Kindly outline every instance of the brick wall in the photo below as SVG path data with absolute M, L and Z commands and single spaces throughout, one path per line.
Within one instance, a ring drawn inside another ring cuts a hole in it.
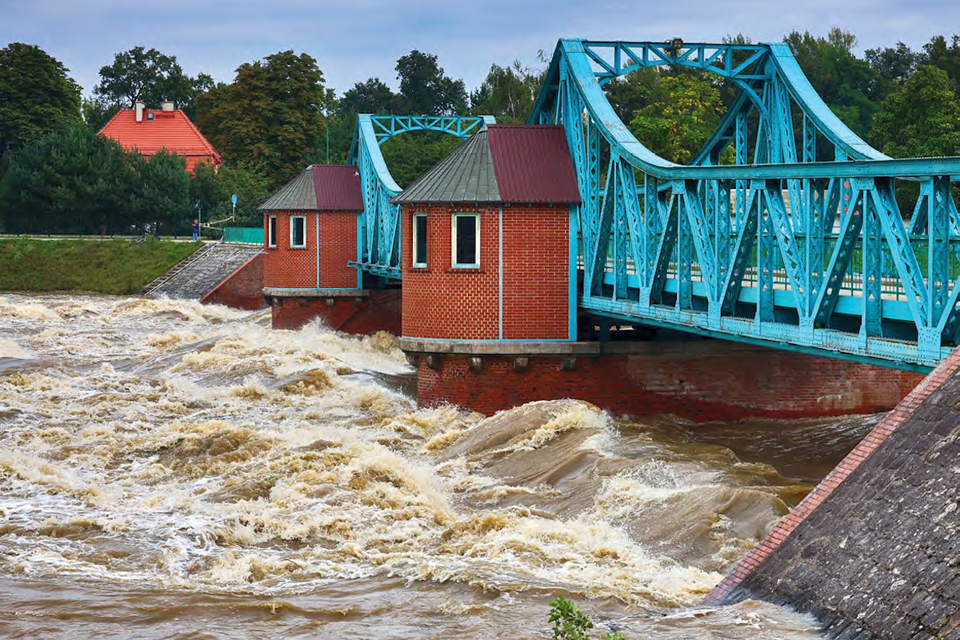
M 829 638 L 874 638 L 893 639 L 934 638 L 960 639 L 960 576 L 957 545 L 960 517 L 958 506 L 956 461 L 960 455 L 960 348 L 956 350 L 869 433 L 825 479 L 728 575 L 703 603 L 709 605 L 759 598 L 790 605 L 800 611 L 816 614 Z
M 356 334 L 369 334 L 379 331 L 386 331 L 398 336 L 400 329 L 400 315 L 401 295 L 398 289 L 370 290 L 367 297 L 361 298 L 350 297 L 330 298 L 334 302 L 329 305 L 326 298 L 276 298 L 272 304 L 272 325 L 274 329 L 297 329 L 316 318 L 321 319 L 325 325 L 335 330 Z
M 235 308 L 253 310 L 262 309 L 268 306 L 262 292 L 264 268 L 266 256 L 263 252 L 256 255 L 222 282 L 200 301 L 206 304 L 220 304 Z
M 542 205 L 532 206 L 504 206 L 503 229 L 503 268 L 504 272 L 503 313 L 503 339 L 568 339 L 569 333 L 569 207 L 565 205 L 552 207 Z
M 402 325 L 403 335 L 433 338 L 474 339 L 497 339 L 499 334 L 498 301 L 499 273 L 498 229 L 499 207 L 456 207 L 457 212 L 480 212 L 480 267 L 476 269 L 452 269 L 452 209 L 449 204 L 426 207 L 403 205 L 402 253 L 403 293 Z M 427 267 L 413 269 L 412 264 L 412 215 L 420 212 L 428 212 L 428 232 Z
M 269 236 L 268 219 L 272 214 L 277 216 L 277 246 L 273 248 L 264 246 L 267 256 L 264 268 L 264 286 L 280 288 L 357 288 L 357 270 L 347 265 L 348 261 L 357 259 L 357 212 L 277 212 L 271 211 L 264 214 L 264 236 L 266 244 Z M 306 248 L 290 248 L 290 217 L 303 214 L 306 218 Z M 318 216 L 320 244 L 319 251 L 317 246 Z M 319 285 L 318 280 L 318 259 L 319 263 Z
M 572 360 L 558 356 L 530 356 L 526 370 L 516 370 L 514 357 L 483 356 L 481 371 L 471 370 L 469 357 L 443 355 L 433 361 L 438 368 L 429 367 L 426 355 L 419 356 L 418 400 L 425 405 L 449 402 L 488 414 L 534 400 L 568 398 L 583 399 L 620 414 L 643 415 L 672 413 L 697 421 L 732 420 L 750 417 L 793 418 L 877 412 L 891 409 L 924 376 L 886 368 L 789 353 L 722 341 L 698 340 L 687 343 L 651 344 L 647 353 L 629 355 L 579 356 Z
M 500 340 L 500 250 L 499 246 L 500 222 L 499 206 L 470 207 L 443 205 L 422 206 L 404 205 L 402 214 L 403 272 L 403 335 L 412 337 L 477 340 Z M 565 205 L 557 207 L 504 206 L 503 339 L 564 339 L 568 337 L 568 294 L 569 210 Z M 452 269 L 452 212 L 480 212 L 480 269 Z M 414 213 L 428 213 L 427 268 L 412 267 L 412 221 Z

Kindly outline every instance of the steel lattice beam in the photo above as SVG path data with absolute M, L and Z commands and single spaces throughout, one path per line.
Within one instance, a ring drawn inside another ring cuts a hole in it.
M 919 370 L 935 365 L 960 337 L 960 220 L 950 187 L 951 176 L 960 175 L 960 158 L 890 159 L 861 140 L 835 116 L 814 91 L 784 44 L 728 45 L 561 40 L 529 121 L 564 124 L 584 204 L 579 208 L 586 280 L 580 303 L 584 310 L 617 321 L 646 323 L 806 352 L 818 352 Z M 655 155 L 630 133 L 605 98 L 600 85 L 635 69 L 667 65 L 695 68 L 734 80 L 742 91 L 718 129 L 690 165 L 679 165 Z M 904 224 L 895 196 L 897 181 L 919 181 L 923 188 L 909 226 Z M 832 150 L 836 161 L 817 162 L 817 155 Z M 603 184 L 599 167 L 601 155 L 609 160 Z M 733 164 L 723 164 L 724 151 L 729 145 Z

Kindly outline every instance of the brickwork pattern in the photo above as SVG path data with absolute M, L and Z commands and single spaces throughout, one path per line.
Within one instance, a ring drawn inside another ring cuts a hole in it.
M 228 277 L 209 293 L 200 300 L 204 304 L 220 304 L 234 308 L 252 310 L 264 309 L 268 306 L 262 293 L 263 285 L 263 271 L 266 258 L 265 253 L 258 253 Z
M 937 638 L 960 639 L 960 546 L 960 517 L 956 461 L 960 452 L 960 349 L 956 350 L 869 433 L 867 437 L 725 578 L 703 603 L 709 605 L 759 598 L 787 604 L 818 617 L 830 638 L 881 638 L 888 639 Z
M 497 339 L 499 334 L 499 313 L 498 290 L 499 286 L 498 207 L 452 207 L 448 205 L 418 206 L 404 204 L 402 212 L 402 261 L 403 283 L 402 335 L 429 338 L 465 339 Z M 480 267 L 476 269 L 452 269 L 452 213 L 454 212 L 480 212 Z M 412 215 L 428 212 L 428 234 L 427 267 L 413 269 L 412 264 Z
M 264 286 L 282 288 L 357 288 L 357 270 L 347 265 L 348 261 L 357 259 L 357 226 L 355 212 L 332 212 L 266 211 L 263 217 L 265 244 L 269 239 L 268 217 L 275 215 L 277 219 L 276 247 L 264 247 L 267 257 L 264 269 Z M 290 248 L 290 216 L 304 215 L 306 219 L 306 248 Z M 317 245 L 318 217 L 319 217 L 320 248 L 319 253 Z M 319 285 L 318 280 L 318 259 L 319 263 Z
M 893 408 L 920 380 L 923 375 L 713 340 L 665 344 L 651 343 L 648 354 L 565 357 L 531 356 L 525 369 L 516 368 L 514 357 L 483 356 L 480 371 L 471 370 L 469 357 L 444 355 L 433 358 L 431 368 L 426 355 L 419 355 L 418 399 L 424 406 L 449 402 L 488 414 L 530 401 L 570 397 L 585 400 L 619 414 L 648 415 L 671 413 L 699 422 L 753 417 L 790 418 L 866 413 Z
M 498 206 L 470 207 L 443 205 L 422 206 L 404 205 L 402 214 L 403 270 L 403 335 L 410 337 L 475 340 L 495 340 L 500 338 L 500 215 Z M 568 269 L 569 239 L 569 211 L 567 207 L 513 205 L 503 207 L 503 339 L 566 339 L 569 333 Z M 453 212 L 480 212 L 480 269 L 452 269 L 452 216 Z M 427 268 L 412 268 L 412 220 L 415 213 L 428 213 Z
M 330 306 L 325 298 L 279 298 L 274 300 L 272 306 L 272 328 L 277 329 L 298 329 L 316 318 L 321 319 L 325 325 L 335 330 L 358 335 L 372 334 L 378 331 L 386 331 L 395 335 L 399 334 L 401 317 L 400 313 L 401 295 L 399 289 L 371 290 L 366 298 L 343 297 L 330 299 L 334 302 Z
M 503 222 L 503 339 L 565 339 L 569 337 L 569 209 L 567 205 L 554 207 L 517 205 L 504 207 Z

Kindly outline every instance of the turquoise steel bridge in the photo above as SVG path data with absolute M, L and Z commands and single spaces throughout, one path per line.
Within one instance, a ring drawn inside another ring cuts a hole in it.
M 819 355 L 829 355 L 925 372 L 945 357 L 960 338 L 960 220 L 952 191 L 952 176 L 960 175 L 960 158 L 892 159 L 870 146 L 841 122 L 818 96 L 785 44 L 707 44 L 563 40 L 558 44 L 529 122 L 564 125 L 583 201 L 578 218 L 580 288 L 578 298 L 581 312 L 615 324 L 644 324 Z M 717 74 L 740 90 L 717 131 L 689 165 L 678 165 L 654 154 L 630 133 L 605 97 L 602 85 L 633 70 L 656 66 L 683 66 Z M 383 161 L 378 144 L 398 133 L 417 129 L 438 130 L 466 138 L 492 119 L 370 116 L 360 115 L 350 159 L 360 167 L 366 209 L 361 219 L 358 269 L 386 278 L 400 279 L 399 214 L 388 199 L 400 191 Z

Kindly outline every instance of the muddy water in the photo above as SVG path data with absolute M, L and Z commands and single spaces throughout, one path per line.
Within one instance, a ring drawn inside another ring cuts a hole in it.
M 410 373 L 391 336 L 353 339 L 313 326 L 297 331 L 271 331 L 268 316 L 179 301 L 87 297 L 11 295 L 0 299 L 0 638 L 549 638 L 548 602 L 558 594 L 575 599 L 604 632 L 618 630 L 627 638 L 818 638 L 813 620 L 757 601 L 726 608 L 698 609 L 694 606 L 868 427 L 864 422 L 696 426 L 665 418 L 626 423 L 576 400 L 528 404 L 487 419 L 452 407 L 421 409 L 404 393 Z

